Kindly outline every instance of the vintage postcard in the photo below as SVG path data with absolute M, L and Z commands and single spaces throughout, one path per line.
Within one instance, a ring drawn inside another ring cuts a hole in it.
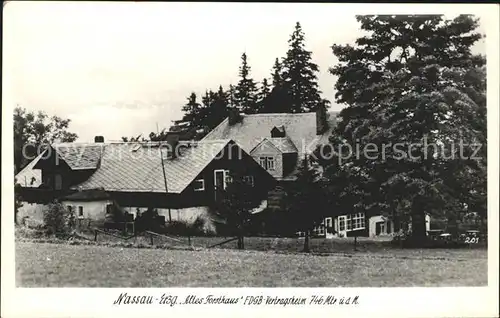
M 211 315 L 218 317 L 318 314 L 339 317 L 498 317 L 499 45 L 499 5 L 349 4 L 303 3 L 35 2 L 5 1 L 3 7 L 2 148 L 2 317 L 45 317 L 172 316 Z

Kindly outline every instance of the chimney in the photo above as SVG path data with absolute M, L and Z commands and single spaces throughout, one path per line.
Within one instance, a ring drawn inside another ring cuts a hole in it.
M 323 105 L 319 105 L 316 111 L 316 133 L 317 135 L 321 135 L 325 133 L 328 129 L 328 125 L 326 107 Z
M 95 136 L 94 138 L 94 142 L 97 143 L 104 143 L 104 137 L 102 136 Z
M 168 132 L 166 138 L 168 152 L 167 157 L 169 159 L 174 159 L 178 154 L 179 149 L 178 145 L 179 145 L 180 136 L 181 132 Z
M 229 109 L 229 120 L 228 118 L 229 124 L 230 126 L 234 125 L 239 122 L 241 121 L 241 116 L 238 108 L 237 107 L 233 107 Z

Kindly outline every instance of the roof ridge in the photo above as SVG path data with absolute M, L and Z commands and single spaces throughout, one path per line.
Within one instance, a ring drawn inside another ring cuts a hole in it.
M 201 140 L 204 140 L 212 134 L 220 127 L 225 123 L 228 122 L 229 117 L 227 116 L 224 120 L 211 130 L 208 134 L 204 136 Z
M 317 113 L 313 112 L 306 112 L 302 113 L 267 113 L 249 114 L 242 114 L 242 116 L 247 117 L 257 117 L 262 116 L 271 117 L 271 116 L 275 117 L 294 116 L 298 116 L 311 115 L 311 114 L 315 115 Z

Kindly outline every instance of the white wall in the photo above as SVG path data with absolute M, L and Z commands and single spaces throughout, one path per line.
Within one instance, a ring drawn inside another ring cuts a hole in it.
M 373 216 L 370 218 L 368 223 L 369 229 L 368 228 L 369 237 L 373 237 L 377 236 L 376 231 L 376 223 L 380 222 L 384 222 L 385 224 L 385 230 L 379 234 L 379 236 L 390 235 L 394 232 L 394 222 L 389 220 L 381 215 L 377 215 L 379 216 Z M 390 228 L 390 231 L 386 231 L 388 230 L 388 224 Z
M 210 231 L 215 231 L 215 227 L 210 219 L 208 207 L 202 206 L 198 207 L 194 207 L 178 209 L 170 209 L 170 214 L 173 221 L 184 221 L 188 223 L 193 223 L 199 216 L 205 220 L 205 230 Z M 65 200 L 60 202 L 65 206 L 69 205 L 74 206 L 75 216 L 78 216 L 78 207 L 83 205 L 84 218 L 96 221 L 100 220 L 104 220 L 106 213 L 106 206 L 113 203 L 109 200 L 97 201 L 90 201 L 86 202 Z M 34 222 L 43 222 L 43 211 L 49 206 L 41 204 L 32 204 L 24 202 L 18 213 L 18 219 L 19 223 L 25 215 L 30 217 L 28 218 Z M 166 221 L 169 221 L 169 209 L 163 208 L 158 208 L 158 214 L 164 216 Z M 125 211 L 134 215 L 135 219 L 138 207 L 120 207 Z M 145 212 L 148 208 L 140 207 L 139 210 L 141 213 Z
M 43 222 L 43 216 L 44 210 L 49 206 L 42 204 L 30 203 L 26 202 L 22 202 L 23 206 L 19 208 L 17 219 L 18 223 L 22 222 L 23 217 L 29 217 L 30 222 L 32 219 L 33 223 L 39 223 Z M 30 225 L 34 225 L 36 224 L 32 224 Z
M 74 207 L 75 216 L 78 217 L 79 206 L 83 206 L 83 218 L 90 219 L 95 221 L 100 220 L 104 220 L 106 213 L 106 206 L 113 203 L 109 200 L 95 201 L 88 201 L 84 202 L 80 201 L 71 201 L 65 200 L 60 202 L 65 206 L 70 205 Z

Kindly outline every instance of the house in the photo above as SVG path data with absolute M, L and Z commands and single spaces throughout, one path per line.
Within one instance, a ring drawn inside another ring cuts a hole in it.
M 97 220 L 104 219 L 107 205 L 114 203 L 135 216 L 151 207 L 155 208 L 169 221 L 175 220 L 194 221 L 198 216 L 209 220 L 209 211 L 215 202 L 218 189 L 225 189 L 230 181 L 230 173 L 237 172 L 244 176 L 245 180 L 255 187 L 255 195 L 262 197 L 262 204 L 258 209 L 265 209 L 267 191 L 273 187 L 275 179 L 232 140 L 182 141 L 172 133 L 172 138 L 166 142 L 98 142 L 84 144 L 70 143 L 53 145 L 41 154 L 15 177 L 22 180 L 26 176 L 38 176 L 41 182 L 21 185 L 21 195 L 27 205 L 27 209 L 35 210 L 57 198 L 69 207 L 76 209 L 77 216 Z
M 393 221 L 389 218 L 382 215 L 374 215 L 366 217 L 364 213 L 356 213 L 337 216 L 326 217 L 322 223 L 314 229 L 313 234 L 320 237 L 332 238 L 335 237 L 350 237 L 354 236 L 371 237 L 388 237 L 393 235 L 398 232 Z M 425 225 L 427 233 L 430 229 L 430 224 L 431 220 L 430 215 L 426 214 L 425 219 Z
M 230 139 L 235 141 L 242 149 L 250 154 L 256 162 L 269 172 L 277 181 L 277 190 L 271 191 L 269 197 L 270 207 L 280 208 L 278 194 L 286 193 L 287 184 L 295 180 L 298 166 L 305 155 L 310 154 L 319 146 L 328 144 L 330 136 L 336 125 L 338 112 L 327 112 L 325 108 L 320 107 L 316 112 L 302 113 L 284 113 L 242 114 L 236 109 L 231 110 L 228 117 L 202 139 L 204 141 L 222 139 Z M 394 231 L 394 227 L 391 221 L 380 215 L 367 216 L 363 213 L 349 214 L 342 215 L 339 211 L 332 211 L 332 216 L 325 218 L 321 224 L 314 229 L 314 235 L 324 237 L 345 237 L 353 235 L 368 236 L 378 236 L 391 235 Z
M 74 213 L 77 220 L 104 220 L 109 207 L 115 204 L 110 194 L 103 190 L 99 189 L 93 189 L 89 190 L 79 191 L 61 198 L 60 203 Z
M 202 139 L 203 141 L 223 139 L 230 139 L 235 141 L 242 149 L 248 153 L 281 184 L 295 180 L 298 167 L 305 154 L 311 154 L 318 145 L 327 144 L 332 131 L 336 124 L 336 112 L 327 112 L 323 107 L 316 112 L 292 114 L 288 113 L 253 114 L 251 115 L 241 114 L 235 109 L 231 110 L 228 117 Z

